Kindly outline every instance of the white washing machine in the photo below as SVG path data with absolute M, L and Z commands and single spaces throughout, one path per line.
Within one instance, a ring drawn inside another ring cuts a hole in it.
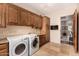
M 12 56 L 28 56 L 28 39 L 29 39 L 27 35 L 23 35 L 19 36 L 7 37 L 7 38 L 9 42 L 9 55 Z
M 39 50 L 39 37 L 35 34 L 30 34 L 29 37 L 29 56 L 33 55 L 33 54 Z

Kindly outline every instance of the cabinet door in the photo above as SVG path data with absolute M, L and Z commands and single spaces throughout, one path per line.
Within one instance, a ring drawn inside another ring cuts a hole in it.
M 9 50 L 8 45 L 9 47 L 8 43 L 2 43 L 4 44 L 0 44 L 0 56 L 8 56 L 9 55 L 9 51 L 7 50 Z
M 40 30 L 42 27 L 42 17 L 40 16 L 38 16 L 37 22 L 37 26 Z
M 35 28 L 39 28 L 39 19 L 38 15 L 35 15 L 35 19 L 34 17 L 35 23 Z
M 36 28 L 40 29 L 42 26 L 42 18 L 38 15 L 33 15 L 33 26 Z
M 34 28 L 37 28 L 38 24 L 37 26 L 37 22 L 38 18 L 37 20 L 37 15 L 33 14 L 33 23 L 32 23 Z
M 40 47 L 44 45 L 46 43 L 46 39 L 45 35 L 39 35 L 39 37 L 40 45 L 39 43 Z
M 19 15 L 19 7 L 16 6 L 11 4 L 7 4 L 6 15 L 6 19 L 8 20 L 6 20 L 8 25 L 18 25 L 18 21 L 20 20 Z
M 30 12 L 28 12 L 28 24 L 29 26 L 33 26 L 33 14 Z
M 5 27 L 6 26 L 5 23 L 5 4 L 0 3 L 0 27 Z
M 30 22 L 28 18 L 28 12 L 25 10 L 21 10 L 21 25 L 26 26 L 30 25 L 29 22 Z
M 44 34 L 46 38 L 45 41 L 48 42 L 49 42 L 50 38 L 50 19 L 45 16 L 44 18 L 43 16 L 43 26 L 42 24 L 41 34 Z

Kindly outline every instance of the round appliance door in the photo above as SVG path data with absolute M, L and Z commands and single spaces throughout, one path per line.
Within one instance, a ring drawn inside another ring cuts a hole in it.
M 26 42 L 18 42 L 14 45 L 12 51 L 13 49 L 12 54 L 14 56 L 18 56 L 16 55 L 21 56 L 28 52 L 28 43 Z
M 32 48 L 36 48 L 38 45 L 38 38 L 34 38 L 33 42 L 32 43 Z

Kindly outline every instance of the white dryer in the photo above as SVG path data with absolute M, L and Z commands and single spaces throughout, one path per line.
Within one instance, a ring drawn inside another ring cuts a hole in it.
M 17 36 L 7 37 L 7 38 L 9 42 L 9 55 L 12 56 L 28 56 L 28 38 L 29 40 L 28 36 L 24 35 L 20 35 L 22 36 Z
M 30 34 L 29 37 L 29 56 L 33 55 L 33 54 L 39 50 L 39 37 L 35 34 Z

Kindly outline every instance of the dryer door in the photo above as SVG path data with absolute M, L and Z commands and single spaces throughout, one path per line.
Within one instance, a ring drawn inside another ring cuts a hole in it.
M 22 42 L 17 42 L 15 46 L 14 44 L 12 51 L 13 49 L 12 54 L 13 56 L 17 56 L 18 54 L 18 56 L 27 55 L 28 53 L 28 46 L 27 42 L 24 42 L 20 41 Z
M 32 43 L 32 48 L 37 48 L 37 47 L 39 43 L 38 38 L 34 38 L 33 42 Z

